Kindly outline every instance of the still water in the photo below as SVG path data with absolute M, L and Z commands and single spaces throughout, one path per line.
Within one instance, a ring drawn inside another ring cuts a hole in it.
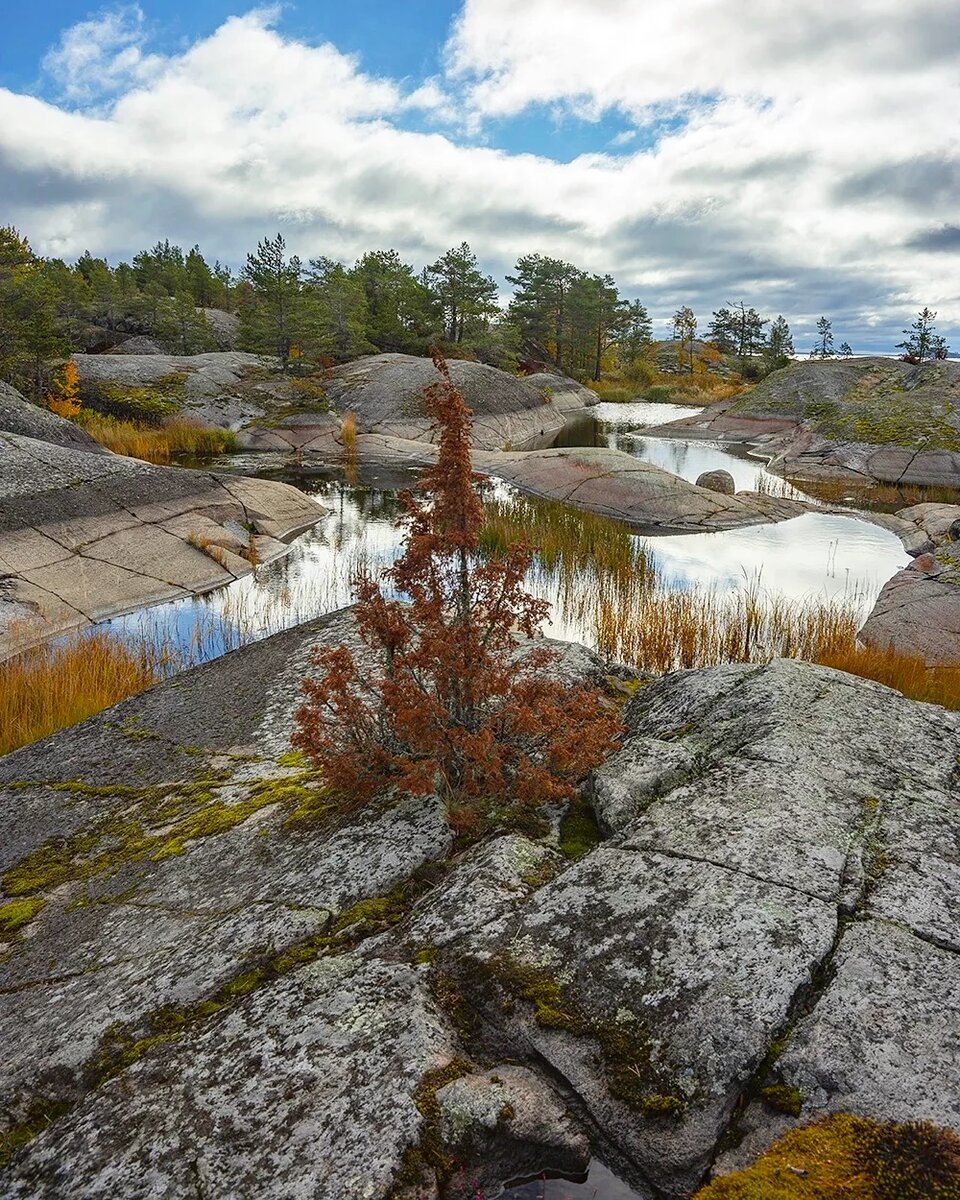
M 349 485 L 333 479 L 300 481 L 330 509 L 327 518 L 295 541 L 284 559 L 257 568 L 250 576 L 201 597 L 187 597 L 108 621 L 112 630 L 164 644 L 193 661 L 203 661 L 242 644 L 350 604 L 353 578 L 360 567 L 374 571 L 391 563 L 400 552 L 395 491 Z M 841 514 L 809 513 L 783 523 L 721 532 L 641 538 L 629 535 L 635 547 L 643 546 L 662 583 L 672 591 L 712 590 L 723 593 L 752 586 L 797 602 L 848 597 L 866 617 L 884 581 L 909 561 L 898 539 L 885 529 Z M 529 587 L 554 605 L 544 631 L 552 636 L 598 645 L 594 600 L 598 581 L 585 571 L 538 565 L 530 572 Z M 501 499 L 515 495 L 503 484 L 492 490 Z

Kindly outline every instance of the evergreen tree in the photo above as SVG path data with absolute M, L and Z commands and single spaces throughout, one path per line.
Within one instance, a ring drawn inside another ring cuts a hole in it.
M 895 347 L 904 351 L 902 358 L 920 364 L 935 354 L 934 340 L 936 336 L 934 323 L 937 313 L 924 306 L 911 328 L 903 330 L 906 339 Z
M 737 338 L 736 338 L 733 312 L 728 307 L 722 307 L 712 313 L 712 319 L 708 327 L 708 337 L 715 347 L 723 353 L 735 353 L 737 349 Z
M 252 287 L 240 311 L 241 344 L 255 352 L 274 355 L 279 359 L 282 372 L 288 371 L 292 348 L 297 344 L 302 330 L 301 280 L 302 268 L 298 256 L 287 257 L 285 239 L 278 233 L 275 239 L 266 238 L 259 243 L 256 254 L 248 254 L 243 277 Z
M 810 353 L 810 357 L 825 359 L 834 356 L 832 322 L 823 316 L 818 319 L 816 328 L 817 332 L 817 341 Z
M 782 315 L 778 315 L 771 325 L 764 351 L 771 370 L 780 368 L 788 364 L 795 352 L 794 345 L 789 325 Z
M 427 278 L 442 312 L 444 335 L 448 341 L 462 344 L 466 335 L 485 330 L 489 319 L 499 311 L 497 301 L 498 288 L 493 278 L 480 272 L 478 261 L 466 241 L 458 247 L 453 247 L 427 268 Z
M 340 362 L 375 349 L 366 339 L 368 313 L 366 297 L 361 281 L 341 264 L 323 257 L 310 260 L 305 293 L 305 347 L 310 357 L 316 360 L 328 355 Z
M 216 350 L 217 343 L 210 324 L 203 313 L 198 310 L 192 293 L 183 288 L 174 298 L 166 298 L 160 302 L 155 327 L 156 336 L 171 352 L 184 355 L 190 355 Z
M 438 318 L 429 289 L 415 275 L 412 267 L 402 262 L 396 250 L 367 252 L 357 263 L 351 273 L 363 290 L 367 305 L 366 339 L 381 351 L 412 353 L 424 349 L 424 343 L 438 328 Z
M 625 370 L 629 370 L 630 365 L 647 354 L 653 342 L 653 331 L 652 324 L 647 308 L 637 300 L 628 304 L 623 313 L 623 318 L 616 332 L 616 339 L 620 363 Z
M 518 258 L 514 276 L 507 276 L 507 281 L 516 289 L 508 311 L 509 320 L 516 325 L 526 348 L 536 356 L 552 362 L 559 370 L 563 370 L 570 345 L 570 289 L 585 274 L 568 262 L 535 254 Z
M 852 349 L 848 342 L 842 341 L 838 350 L 838 355 L 842 357 L 851 357 L 853 353 Z

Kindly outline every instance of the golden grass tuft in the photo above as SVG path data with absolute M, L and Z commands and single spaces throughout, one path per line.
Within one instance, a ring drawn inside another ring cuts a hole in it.
M 163 672 L 163 664 L 118 639 L 102 634 L 76 636 L 58 644 L 48 644 L 30 649 L 0 664 L 0 754 L 4 754 L 65 727 L 76 723 L 159 681 Z
M 76 418 L 78 423 L 100 443 L 113 452 L 155 463 L 167 463 L 180 454 L 204 457 L 230 452 L 236 448 L 236 435 L 230 430 L 206 427 L 186 418 L 174 418 L 159 426 L 125 420 L 83 409 Z

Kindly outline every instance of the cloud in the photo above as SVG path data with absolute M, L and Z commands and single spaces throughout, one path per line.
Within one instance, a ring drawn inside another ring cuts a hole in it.
M 65 31 L 56 47 L 52 48 L 43 60 L 43 70 L 56 81 L 62 95 L 69 100 L 82 101 L 106 94 L 133 83 L 147 80 L 161 69 L 163 61 L 158 55 L 144 55 L 143 47 L 146 40 L 145 19 L 141 8 L 135 4 L 101 11 L 99 15 L 78 23 Z
M 394 246 L 419 265 L 466 238 L 489 270 L 503 277 L 519 254 L 538 250 L 614 276 L 662 320 L 680 303 L 691 303 L 705 324 L 713 307 L 738 298 L 789 318 L 801 341 L 820 312 L 834 317 L 837 333 L 861 347 L 857 330 L 872 330 L 878 346 L 897 337 L 907 315 L 926 302 L 939 311 L 941 330 L 960 323 L 960 297 L 950 255 L 916 253 L 954 246 L 960 138 L 946 119 L 958 89 L 948 0 L 916 0 L 908 14 L 899 0 L 865 0 L 853 10 L 822 0 L 795 0 L 788 10 L 753 0 L 530 0 L 466 0 L 443 56 L 450 73 L 411 81 L 377 77 L 331 43 L 311 44 L 282 35 L 276 7 L 240 14 L 174 55 L 153 54 L 139 7 L 117 8 L 66 31 L 45 62 L 59 101 L 0 90 L 0 220 L 17 223 L 41 252 L 70 258 L 86 249 L 123 258 L 165 235 L 236 265 L 259 238 L 280 228 L 302 258 L 323 254 L 349 261 L 366 249 Z M 555 113 L 597 121 L 612 109 L 629 120 L 634 140 L 597 124 L 597 151 L 565 162 L 495 148 L 505 122 L 516 119 L 535 136 L 538 119 L 556 135 Z
M 933 252 L 960 253 L 960 226 L 946 224 L 941 227 L 922 231 L 911 238 L 907 244 L 910 248 Z

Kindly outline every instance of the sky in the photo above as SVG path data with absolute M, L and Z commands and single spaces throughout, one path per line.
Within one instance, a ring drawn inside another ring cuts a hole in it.
M 365 250 L 394 247 L 418 269 L 465 239 L 501 283 L 521 254 L 539 251 L 615 277 L 624 295 L 645 302 L 663 334 L 672 311 L 688 303 L 705 327 L 714 308 L 742 300 L 769 316 L 785 314 L 803 353 L 822 314 L 857 351 L 891 351 L 920 307 L 928 304 L 955 351 L 960 351 L 960 26 L 953 0 L 571 0 L 318 0 L 248 6 L 240 0 L 144 0 L 99 7 L 74 0 L 0 1 L 0 224 L 14 224 L 40 253 L 72 260 L 86 249 L 116 262 L 165 237 L 239 268 L 259 239 L 280 231 L 302 259 L 324 255 L 350 263 Z

